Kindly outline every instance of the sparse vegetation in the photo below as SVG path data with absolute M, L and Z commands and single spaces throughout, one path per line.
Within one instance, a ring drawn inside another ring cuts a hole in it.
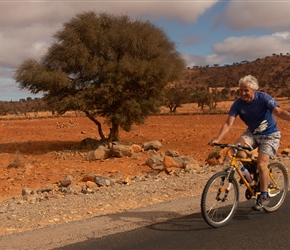
M 174 86 L 169 86 L 165 89 L 164 96 L 164 105 L 169 108 L 170 112 L 170 113 L 174 113 L 178 110 L 176 109 L 182 106 L 181 105 L 185 103 L 190 102 L 191 91 L 189 88 L 185 88 L 183 87 L 179 84 L 175 84 Z

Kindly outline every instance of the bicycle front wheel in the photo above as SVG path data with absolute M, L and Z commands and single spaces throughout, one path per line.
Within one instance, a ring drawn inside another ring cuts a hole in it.
M 203 191 L 201 199 L 201 209 L 202 215 L 205 221 L 211 226 L 217 228 L 226 225 L 230 220 L 233 216 L 237 207 L 239 198 L 239 189 L 237 181 L 234 177 L 229 177 L 229 172 L 219 172 L 212 176 L 208 181 Z
M 268 191 L 268 193 L 270 198 L 270 202 L 269 205 L 263 207 L 266 212 L 272 212 L 277 210 L 283 203 L 286 197 L 288 189 L 288 176 L 286 168 L 280 163 L 276 162 L 274 162 L 268 165 L 270 178 L 269 182 Z

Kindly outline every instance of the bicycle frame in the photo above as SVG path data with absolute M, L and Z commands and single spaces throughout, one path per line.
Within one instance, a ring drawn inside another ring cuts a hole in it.
M 260 194 L 260 192 L 253 189 L 249 182 L 247 180 L 243 175 L 238 164 L 238 162 L 248 162 L 250 163 L 254 161 L 250 158 L 242 158 L 237 156 L 238 151 L 247 149 L 246 150 L 250 149 L 250 148 L 243 146 L 238 145 L 234 147 L 234 145 L 230 144 L 220 144 L 219 146 L 223 148 L 224 147 L 229 147 L 232 149 L 233 153 L 231 157 L 230 163 L 230 167 L 227 167 L 223 170 L 228 171 L 231 173 L 233 170 L 238 173 L 238 174 L 243 182 L 246 186 L 252 197 L 253 196 Z M 269 177 L 272 182 L 273 182 L 275 187 L 274 190 L 278 190 L 279 188 L 279 186 L 277 182 L 274 178 L 270 171 L 269 172 Z M 258 183 L 254 183 L 255 186 Z M 232 173 L 232 178 L 234 178 L 233 175 Z M 231 170 L 228 169 L 231 168 Z M 254 180 L 255 182 L 257 181 L 255 180 Z
M 240 177 L 246 186 L 252 196 L 254 196 L 260 193 L 258 193 L 252 188 L 250 184 L 243 175 L 238 164 L 238 162 L 252 162 L 252 159 L 250 158 L 242 158 L 237 156 L 238 151 L 247 150 L 251 150 L 253 149 L 245 146 L 228 144 L 223 144 L 225 145 L 219 144 L 218 146 L 222 148 L 225 147 L 229 147 L 231 148 L 233 153 L 231 157 L 230 166 L 233 167 Z M 271 175 L 270 177 L 272 179 L 273 179 Z
M 229 172 L 229 178 L 235 178 L 234 176 L 234 172 L 237 172 L 243 182 L 247 188 L 248 191 L 251 196 L 248 197 L 258 196 L 261 192 L 255 188 L 255 189 L 252 187 L 257 187 L 257 180 L 254 180 L 254 184 L 252 186 L 243 175 L 238 164 L 239 161 L 246 162 L 252 162 L 252 159 L 250 158 L 240 158 L 235 156 L 231 156 L 230 166 L 225 168 L 224 170 Z M 278 190 L 280 190 L 280 186 L 279 185 L 277 181 L 272 174 L 270 170 L 269 171 L 269 180 L 275 185 L 268 187 L 268 193 L 269 197 L 274 197 L 280 193 L 280 191 L 279 192 L 275 194 L 271 194 L 271 191 Z M 227 188 L 230 189 L 230 187 Z
M 243 175 L 239 167 L 238 163 L 239 161 L 248 162 L 252 162 L 252 159 L 250 158 L 240 158 L 234 155 L 232 156 L 231 157 L 230 166 L 233 167 L 243 181 L 247 188 L 253 197 L 254 195 L 255 197 L 256 193 L 253 189 L 250 184 L 247 180 Z

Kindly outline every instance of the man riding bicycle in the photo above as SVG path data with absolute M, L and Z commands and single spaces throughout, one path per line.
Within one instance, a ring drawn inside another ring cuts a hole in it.
M 222 126 L 217 137 L 210 142 L 209 144 L 219 143 L 229 131 L 238 115 L 248 127 L 246 131 L 238 138 L 235 144 L 240 144 L 245 147 L 247 142 L 249 144 L 254 148 L 258 148 L 257 166 L 259 171 L 260 187 L 261 194 L 258 198 L 255 205 L 251 208 L 260 212 L 264 206 L 269 204 L 268 188 L 269 178 L 268 166 L 270 159 L 274 158 L 279 146 L 281 136 L 274 115 L 282 119 L 290 121 L 290 113 L 281 109 L 273 97 L 264 92 L 257 91 L 259 87 L 257 79 L 254 76 L 248 75 L 239 80 L 239 87 L 240 97 L 232 105 L 228 114 L 228 116 L 225 122 Z M 241 151 L 238 156 L 243 158 L 247 157 L 246 152 Z

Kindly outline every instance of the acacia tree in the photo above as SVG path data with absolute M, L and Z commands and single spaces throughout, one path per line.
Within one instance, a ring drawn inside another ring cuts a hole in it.
M 84 112 L 98 127 L 99 134 L 103 140 L 119 140 L 119 127 L 129 132 L 133 124 L 142 124 L 147 116 L 158 111 L 160 96 L 167 83 L 180 78 L 185 69 L 184 61 L 176 50 L 175 45 L 167 36 L 161 28 L 157 27 L 148 21 L 133 20 L 124 15 L 116 16 L 105 13 L 96 13 L 91 11 L 79 14 L 64 24 L 62 28 L 54 36 L 54 41 L 39 63 L 33 59 L 26 59 L 15 72 L 15 79 L 20 88 L 27 89 L 34 94 L 40 92 L 44 93 L 44 99 L 48 102 L 52 109 L 62 114 L 69 110 L 79 110 Z M 104 117 L 110 128 L 110 135 L 106 138 L 103 133 L 99 117 Z
M 175 85 L 170 87 L 166 87 L 164 93 L 165 105 L 169 108 L 171 113 L 172 113 L 176 112 L 177 108 L 182 106 L 181 105 L 184 103 L 185 103 L 190 100 L 191 91 L 189 88 L 185 88 L 180 84 L 175 84 Z
M 204 108 L 204 106 L 208 106 L 210 110 L 215 109 L 216 109 L 217 105 L 217 104 L 221 99 L 220 95 L 221 96 L 220 92 L 214 91 L 211 93 L 205 90 L 198 92 L 196 92 L 192 97 L 192 101 L 197 103 L 199 105 L 197 106 L 201 108 L 202 111 Z

